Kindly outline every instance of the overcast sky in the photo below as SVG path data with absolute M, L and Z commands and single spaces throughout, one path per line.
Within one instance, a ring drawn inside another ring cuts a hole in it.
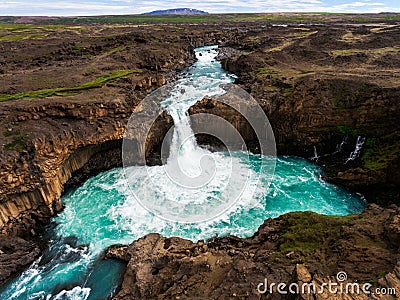
M 400 12 L 400 0 L 360 0 L 356 1 L 342 0 L 260 0 L 253 1 L 239 0 L 205 0 L 162 1 L 152 0 L 148 1 L 132 0 L 89 0 L 81 1 L 69 0 L 65 1 L 57 0 L 0 0 L 0 15 L 32 15 L 55 16 L 99 15 L 120 14 L 138 14 L 160 9 L 179 8 L 185 7 L 198 9 L 213 13 L 246 12 L 286 12 L 290 11 L 305 12 L 354 12 L 358 13 L 367 12 Z

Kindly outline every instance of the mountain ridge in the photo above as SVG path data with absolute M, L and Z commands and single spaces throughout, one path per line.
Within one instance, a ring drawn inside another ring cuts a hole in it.
M 187 8 L 173 8 L 175 9 L 157 10 L 153 11 L 144 13 L 144 15 L 148 15 L 167 14 L 176 14 L 195 15 L 204 15 L 209 13 L 207 12 L 195 9 Z

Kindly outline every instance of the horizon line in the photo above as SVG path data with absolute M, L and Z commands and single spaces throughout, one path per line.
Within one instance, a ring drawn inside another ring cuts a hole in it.
M 112 14 L 103 14 L 71 15 L 1 15 L 0 13 L 0 17 L 56 17 L 54 18 L 61 17 L 73 18 L 76 17 L 91 17 L 114 16 L 146 16 L 150 17 L 159 16 L 196 16 L 219 15 L 229 15 L 236 14 L 234 15 L 257 14 L 280 14 L 284 13 L 299 14 L 338 14 L 361 15 L 365 15 L 394 14 L 400 14 L 400 11 L 392 11 L 370 12 L 348 12 L 344 11 L 342 12 L 320 11 L 288 11 L 266 12 L 225 12 L 211 13 L 204 10 L 205 14 L 173 14 L 175 13 L 167 14 L 163 13 L 157 14 L 148 14 L 154 11 L 142 13 L 138 13 L 118 14 L 120 13 Z M 173 8 L 171 9 L 164 9 L 166 10 L 181 9 L 179 8 Z

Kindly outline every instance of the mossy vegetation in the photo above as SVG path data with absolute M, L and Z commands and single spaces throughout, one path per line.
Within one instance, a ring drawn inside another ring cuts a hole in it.
M 119 46 L 111 49 L 105 52 L 106 55 L 110 55 L 117 52 L 124 50 L 127 47 L 125 46 L 121 45 L 123 46 Z
M 394 46 L 396 47 L 387 47 L 372 49 L 352 49 L 334 50 L 331 52 L 334 56 L 352 55 L 357 54 L 384 54 L 392 52 L 398 52 L 400 51 L 400 47 Z
M 337 126 L 337 131 L 342 134 L 345 135 L 353 136 L 357 134 L 357 130 L 349 126 L 345 125 L 339 125 L 341 126 Z
M 340 41 L 342 41 L 348 43 L 353 43 L 362 41 L 367 36 L 363 35 L 358 35 L 351 32 L 347 32 L 349 33 L 344 34 L 341 39 Z
M 266 50 L 267 53 L 272 52 L 282 51 L 285 48 L 293 44 L 295 42 L 293 41 L 286 41 L 284 42 L 280 45 Z
M 279 239 L 279 251 L 284 253 L 292 251 L 299 251 L 303 256 L 311 255 L 326 242 L 328 237 L 331 239 L 339 236 L 341 227 L 349 221 L 353 217 L 351 216 L 339 217 L 320 215 L 310 212 L 301 212 L 297 213 L 292 213 L 290 218 L 285 219 L 281 227 L 281 235 Z
M 390 134 L 382 137 L 368 138 L 366 141 L 366 146 L 364 153 L 361 158 L 363 164 L 366 169 L 375 170 L 381 170 L 385 169 L 390 166 L 391 162 L 398 160 L 400 157 L 400 131 L 395 132 Z
M 44 25 L 22 24 L 0 24 L 0 41 L 8 41 L 15 42 L 25 40 L 43 39 L 51 33 L 54 32 L 66 30 L 80 31 L 89 29 L 82 26 L 51 25 Z
M 250 54 L 254 52 L 248 51 L 241 51 L 238 55 L 237 53 L 237 57 L 246 56 L 250 55 Z
M 365 143 L 363 147 L 363 153 L 361 159 L 364 168 L 375 171 L 382 170 L 386 169 L 392 162 L 400 158 L 400 131 L 396 131 L 392 133 L 384 136 L 371 137 L 367 137 Z M 355 136 L 361 134 L 360 130 L 350 127 L 352 126 L 343 125 L 337 126 L 337 130 L 341 135 L 348 136 Z
M 19 152 L 27 148 L 26 141 L 27 135 L 25 134 L 21 134 L 19 129 L 14 131 L 12 130 L 7 130 L 2 133 L 6 137 L 12 137 L 12 141 L 4 146 L 4 149 L 9 151 L 14 150 L 12 151 L 17 151 Z
M 120 70 L 110 74 L 104 75 L 98 77 L 94 80 L 75 87 L 66 87 L 50 89 L 41 90 L 28 92 L 24 92 L 10 95 L 0 95 L 0 102 L 26 98 L 43 98 L 53 96 L 68 96 L 76 92 L 80 91 L 94 88 L 98 88 L 102 86 L 110 81 L 120 78 L 125 77 L 134 73 L 138 73 L 138 70 Z
M 74 30 L 78 29 L 81 30 L 85 30 L 87 29 L 83 26 L 78 26 L 60 25 L 62 24 L 54 25 L 43 25 L 23 24 L 1 24 L 0 22 L 0 30 L 9 30 L 15 32 L 28 32 L 42 30 L 52 31 L 62 29 L 70 29 Z
M 0 36 L 0 41 L 17 41 L 29 39 L 40 39 L 46 36 L 48 34 L 29 34 L 27 35 L 6 35 Z
M 263 75 L 267 74 L 268 75 L 278 75 L 282 73 L 281 71 L 276 70 L 272 68 L 262 67 L 263 68 L 259 68 L 254 72 L 258 75 Z
M 74 45 L 70 47 L 72 48 L 71 49 L 74 51 L 80 51 L 86 48 L 84 46 L 80 46 Z
M 3 132 L 4 137 L 8 137 L 14 135 L 19 135 L 20 133 L 20 131 L 19 130 L 15 131 L 11 130 L 7 130 Z
M 379 278 L 385 277 L 388 273 L 383 271 L 384 272 L 378 272 L 377 275 Z

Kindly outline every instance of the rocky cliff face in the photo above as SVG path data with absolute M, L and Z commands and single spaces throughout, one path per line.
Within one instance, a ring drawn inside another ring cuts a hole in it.
M 62 208 L 62 204 L 59 200 L 65 183 L 71 178 L 73 173 L 86 165 L 94 154 L 109 150 L 111 145 L 107 145 L 107 141 L 118 140 L 122 139 L 124 131 L 124 124 L 130 109 L 122 98 L 115 98 L 108 102 L 90 101 L 83 104 L 79 101 L 71 100 L 67 103 L 55 100 L 45 106 L 40 100 L 34 101 L 16 101 L 12 103 L 4 103 L 2 113 L 4 118 L 9 120 L 9 133 L 17 132 L 22 137 L 20 146 L 24 148 L 19 152 L 11 150 L 2 153 L 2 170 L 0 174 L 1 182 L 0 217 L 1 227 L 14 223 L 18 223 L 25 217 L 30 218 L 51 216 Z M 31 228 L 21 228 L 29 233 Z M 115 163 L 111 163 L 108 167 L 112 167 Z M 28 216 L 20 215 L 27 212 Z M 16 117 L 14 111 L 19 111 Z
M 397 67 L 390 63 L 400 59 L 398 43 L 394 41 L 400 34 L 400 28 L 361 28 L 348 26 L 333 27 L 329 29 L 316 27 L 289 29 L 281 29 L 282 36 L 277 36 L 277 32 L 259 32 L 242 36 L 241 42 L 229 44 L 235 49 L 221 54 L 222 63 L 225 68 L 239 75 L 237 82 L 258 100 L 266 113 L 273 127 L 277 143 L 278 153 L 294 155 L 311 158 L 325 167 L 325 176 L 328 180 L 348 187 L 366 195 L 368 200 L 380 203 L 399 203 L 400 195 L 399 191 L 400 181 L 395 170 L 400 168 L 399 127 L 398 121 L 400 91 L 398 84 Z
M 28 267 L 32 262 L 35 259 L 39 256 L 41 252 L 38 246 L 33 242 L 27 241 L 23 239 L 17 237 L 13 237 L 0 235 L 0 284 L 9 278 L 9 277 L 18 272 L 22 269 Z
M 14 236 L 30 239 L 40 234 L 43 227 L 63 207 L 60 197 L 65 190 L 79 184 L 96 173 L 121 165 L 121 146 L 126 123 L 133 110 L 147 94 L 175 78 L 177 71 L 191 64 L 194 57 L 193 48 L 205 44 L 215 44 L 217 39 L 225 39 L 224 34 L 218 34 L 216 28 L 192 30 L 194 26 L 182 26 L 182 32 L 175 26 L 166 26 L 161 32 L 157 26 L 138 27 L 130 26 L 115 29 L 100 25 L 86 28 L 78 26 L 67 29 L 62 26 L 45 35 L 46 47 L 42 47 L 44 41 L 27 38 L 16 43 L 4 41 L 0 43 L 3 55 L 0 60 L 2 79 L 0 109 L 0 120 L 3 130 L 0 135 L 0 232 L 7 235 L 1 235 L 0 254 L 5 261 L 11 260 L 10 264 L 3 264 L 1 283 L 14 273 L 33 261 L 40 252 L 37 247 L 30 255 L 26 255 L 23 244 L 13 242 Z M 166 125 L 161 123 L 160 129 L 149 142 L 149 150 L 161 139 Z M 13 244 L 22 249 L 11 256 L 7 254 Z M 32 30 L 36 32 L 47 28 L 33 26 Z
M 0 45 L 5 54 L 1 59 L 3 85 L 0 94 L 6 94 L 1 100 L 1 123 L 4 130 L 0 136 L 2 146 L 0 154 L 1 163 L 0 174 L 0 229 L 5 233 L 26 237 L 36 234 L 36 227 L 62 208 L 60 197 L 66 187 L 75 186 L 95 173 L 121 164 L 121 143 L 127 121 L 133 110 L 147 94 L 175 78 L 177 71 L 191 64 L 194 58 L 193 48 L 206 44 L 224 43 L 237 30 L 231 27 L 223 34 L 214 27 L 178 26 L 165 25 L 161 32 L 157 26 L 143 28 L 135 26 L 112 29 L 107 26 L 91 27 L 84 30 L 79 27 L 57 31 L 47 37 L 48 47 L 41 47 L 41 41 L 25 39 L 13 48 L 13 43 L 5 42 Z M 148 153 L 149 161 L 153 160 L 151 153 L 171 125 L 171 119 L 165 115 L 149 140 Z M 31 29 L 38 31 L 41 27 Z

